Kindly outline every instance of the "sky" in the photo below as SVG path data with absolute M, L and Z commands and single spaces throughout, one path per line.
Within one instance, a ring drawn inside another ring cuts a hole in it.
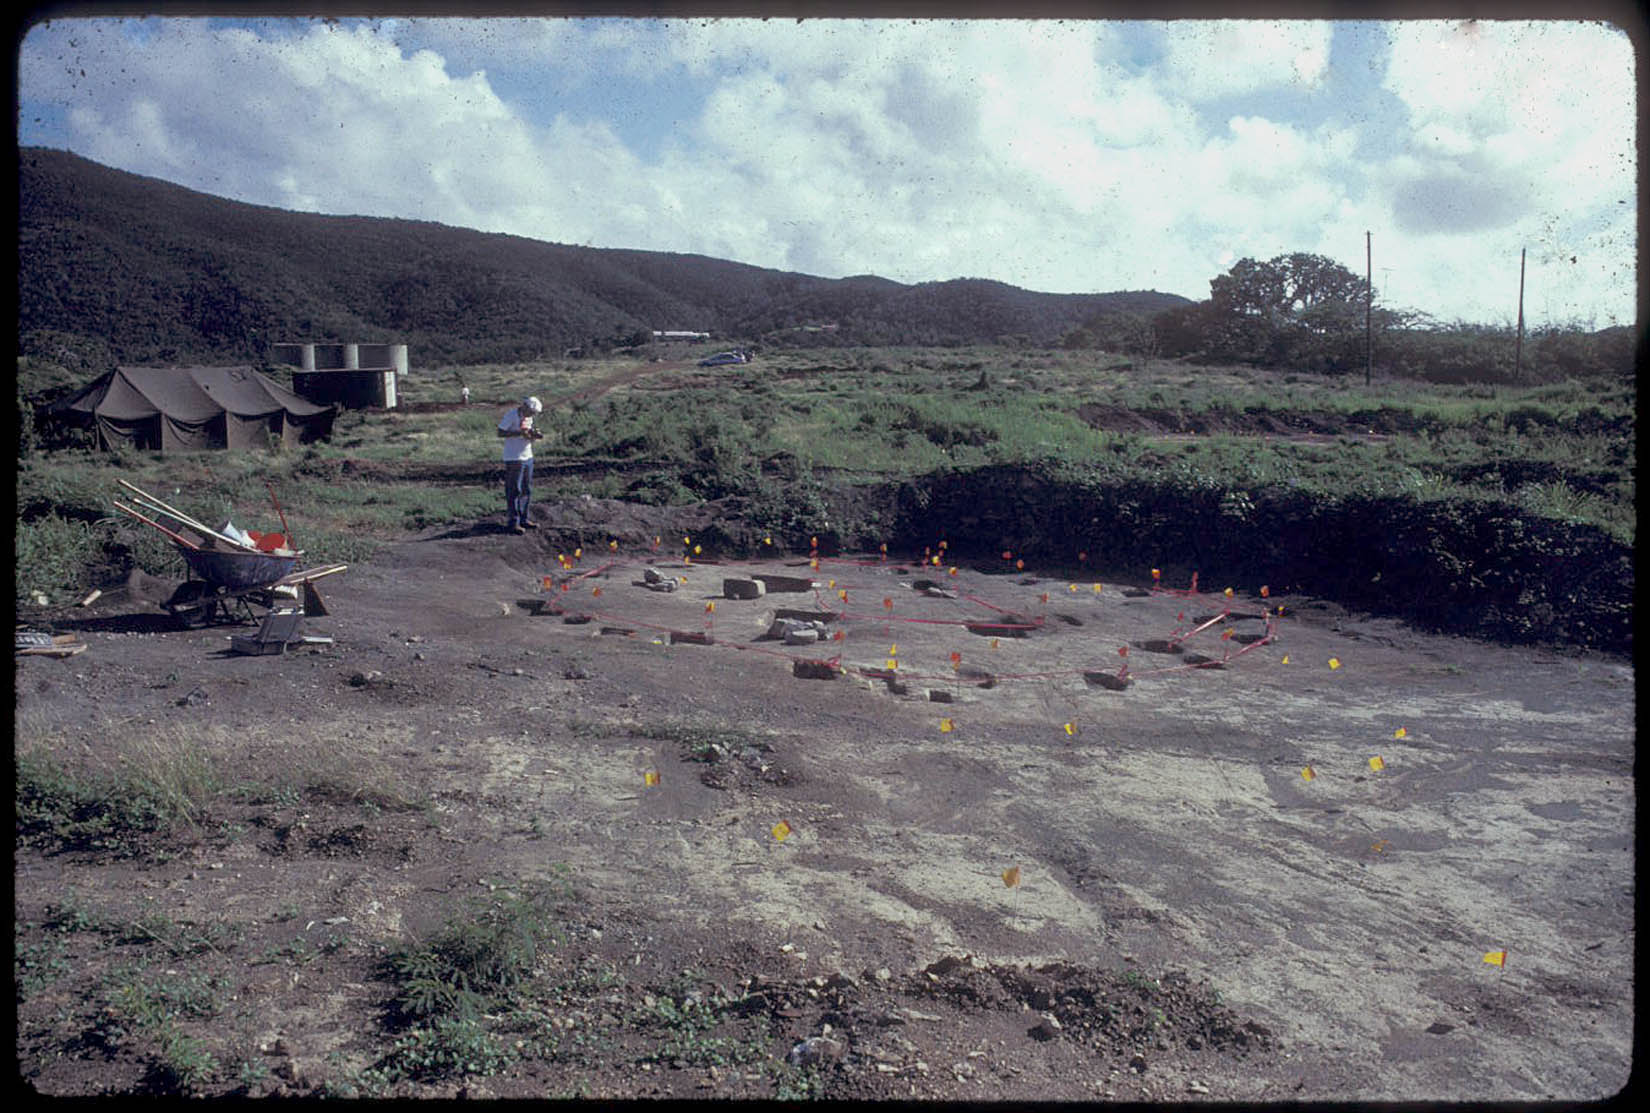
M 448 18 L 99 18 L 71 15 L 30 26 L 17 45 L 18 140 L 235 200 L 296 211 L 416 219 L 561 243 L 697 254 L 830 278 L 870 274 L 909 284 L 973 276 L 1056 294 L 1151 289 L 1199 300 L 1235 262 L 1309 251 L 1372 277 L 1379 306 L 1423 313 L 1435 322 L 1516 323 L 1522 251 L 1526 324 L 1596 328 L 1635 322 L 1637 306 L 1637 91 L 1632 41 L 1621 27 L 1598 21 L 1130 21 L 1054 19 Z

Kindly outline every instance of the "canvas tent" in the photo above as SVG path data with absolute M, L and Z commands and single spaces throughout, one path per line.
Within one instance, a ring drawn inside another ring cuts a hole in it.
M 47 407 L 46 416 L 95 428 L 101 447 L 125 446 L 166 452 L 248 448 L 266 445 L 270 438 L 292 445 L 329 436 L 337 408 L 310 403 L 249 366 L 178 368 L 118 367 L 78 392 Z

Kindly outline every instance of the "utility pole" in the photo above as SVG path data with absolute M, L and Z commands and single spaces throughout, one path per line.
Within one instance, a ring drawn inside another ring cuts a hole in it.
M 1366 388 L 1370 386 L 1372 371 L 1372 233 L 1366 230 Z
M 1523 308 L 1525 277 L 1525 257 L 1527 249 L 1521 248 L 1520 278 L 1518 304 L 1517 338 L 1515 344 L 1515 382 L 1521 381 L 1521 356 L 1522 340 L 1524 329 L 1524 313 Z

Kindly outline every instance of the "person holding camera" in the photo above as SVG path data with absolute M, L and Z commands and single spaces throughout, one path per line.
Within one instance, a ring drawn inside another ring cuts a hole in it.
M 533 469 L 532 442 L 543 438 L 543 433 L 534 427 L 534 420 L 544 410 L 538 398 L 530 396 L 503 414 L 497 426 L 497 435 L 504 441 L 502 456 L 505 469 L 504 481 L 507 510 L 506 528 L 513 533 L 520 534 L 539 527 L 528 518 Z

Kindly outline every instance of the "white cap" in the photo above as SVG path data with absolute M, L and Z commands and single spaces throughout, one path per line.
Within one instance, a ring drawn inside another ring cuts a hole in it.
M 524 400 L 523 405 L 525 409 L 531 413 L 536 414 L 541 413 L 543 409 L 542 404 L 538 398 L 530 396 Z

